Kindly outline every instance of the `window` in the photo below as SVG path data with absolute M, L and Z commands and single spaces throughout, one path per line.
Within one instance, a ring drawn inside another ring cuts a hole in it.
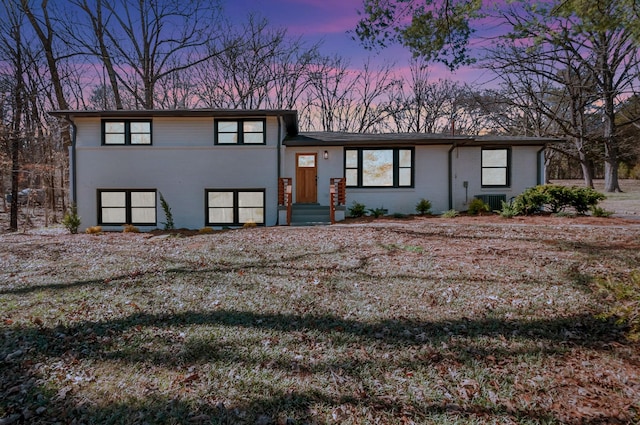
M 99 212 L 98 223 L 101 225 L 120 225 L 127 224 L 156 226 L 156 190 L 118 190 L 108 189 L 108 190 L 98 190 L 98 214 Z
M 265 133 L 265 119 L 238 119 L 236 120 L 219 120 L 215 121 L 215 143 L 222 145 L 245 144 L 266 144 Z
M 151 145 L 151 120 L 103 120 L 102 124 L 103 130 L 103 145 Z
M 482 168 L 481 183 L 482 187 L 505 187 L 510 185 L 510 172 L 509 168 L 510 156 L 510 150 L 506 148 L 482 148 L 481 166 Z
M 231 189 L 212 189 L 206 191 L 206 225 L 241 225 L 248 222 L 254 222 L 257 224 L 264 224 L 265 220 L 265 193 L 264 189 L 247 190 Z
M 413 149 L 409 148 L 393 148 L 385 149 L 359 148 L 357 149 L 345 149 L 345 176 L 347 186 L 354 187 L 413 187 Z

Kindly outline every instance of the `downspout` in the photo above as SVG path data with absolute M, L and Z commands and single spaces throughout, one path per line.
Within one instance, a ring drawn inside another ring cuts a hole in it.
M 283 118 L 281 115 L 278 120 L 277 153 L 277 186 L 279 191 L 279 184 L 280 184 L 279 180 L 281 177 L 281 150 L 282 144 L 281 146 L 282 136 L 282 122 Z M 279 226 L 280 224 L 279 220 L 280 214 L 279 206 L 276 206 L 277 213 L 276 220 L 276 226 Z M 280 202 L 276 202 L 277 205 Z
M 70 163 L 70 174 L 71 196 L 71 201 L 72 205 L 77 205 L 77 173 L 76 166 L 77 168 L 76 152 L 77 126 L 67 114 L 64 118 L 71 126 L 72 130 L 71 144 Z
M 280 178 L 281 176 L 281 155 L 282 127 L 282 117 L 279 117 L 278 122 L 278 131 L 277 152 L 277 177 Z
M 449 173 L 448 178 L 448 184 L 449 206 L 449 210 L 453 209 L 453 163 L 452 154 L 454 150 L 455 150 L 457 146 L 455 141 L 448 152 L 448 169 Z
M 537 165 L 537 183 L 538 185 L 542 185 L 546 183 L 545 181 L 544 174 L 544 152 L 547 146 L 543 146 L 538 152 L 537 150 L 537 156 L 536 156 L 538 164 Z

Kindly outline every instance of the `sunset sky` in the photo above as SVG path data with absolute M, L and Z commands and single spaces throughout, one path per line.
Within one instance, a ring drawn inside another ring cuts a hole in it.
M 323 53 L 329 55 L 338 53 L 349 58 L 353 67 L 358 69 L 369 56 L 377 64 L 386 60 L 395 62 L 399 72 L 406 68 L 411 55 L 402 46 L 393 46 L 378 52 L 367 51 L 358 41 L 352 39 L 354 30 L 359 19 L 358 10 L 362 10 L 362 0 L 223 0 L 226 15 L 242 21 L 251 11 L 266 18 L 272 26 L 287 28 L 290 35 L 302 37 L 310 42 L 323 41 Z M 453 74 L 442 66 L 435 63 L 431 68 L 432 78 L 445 78 L 472 83 L 487 80 L 487 76 L 480 70 L 471 67 L 461 68 Z
M 363 0 L 222 0 L 226 15 L 242 21 L 250 11 L 266 18 L 272 26 L 287 28 L 290 35 L 302 37 L 310 42 L 323 41 L 323 53 L 329 55 L 337 53 L 350 59 L 352 67 L 359 68 L 367 58 L 371 58 L 373 63 L 394 62 L 398 72 L 408 74 L 408 63 L 411 57 L 410 53 L 401 46 L 391 46 L 379 52 L 366 50 L 354 37 L 353 31 L 360 18 L 357 11 L 363 9 Z M 432 79 L 442 78 L 474 84 L 486 83 L 491 77 L 484 71 L 475 67 L 463 67 L 453 73 L 440 64 L 432 64 L 430 67 Z M 490 36 L 500 30 L 489 19 L 481 25 L 476 34 L 477 38 L 471 42 L 471 46 L 482 46 L 482 35 Z

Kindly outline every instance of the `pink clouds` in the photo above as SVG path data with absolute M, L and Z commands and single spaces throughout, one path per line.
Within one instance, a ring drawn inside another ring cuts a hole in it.
M 224 12 L 241 21 L 250 12 L 263 16 L 274 26 L 286 28 L 290 36 L 299 36 L 310 43 L 322 42 L 321 51 L 328 56 L 338 54 L 350 60 L 350 68 L 362 69 L 363 63 L 369 59 L 373 65 L 390 62 L 395 63 L 394 72 L 398 75 L 409 76 L 408 66 L 411 55 L 405 47 L 394 45 L 379 51 L 367 51 L 358 40 L 353 40 L 355 27 L 360 18 L 358 11 L 363 9 L 363 0 L 227 0 Z M 489 79 L 482 72 L 471 67 L 464 67 L 453 73 L 443 66 L 433 63 L 430 67 L 432 79 L 446 79 L 466 81 L 471 83 Z M 479 23 L 478 32 L 479 38 L 473 38 L 470 48 L 481 48 L 488 44 L 496 32 L 502 31 L 497 20 L 486 17 Z M 499 8 L 505 0 L 489 1 Z
M 256 12 L 266 17 L 273 25 L 286 27 L 292 35 L 305 35 L 314 36 L 332 34 L 344 34 L 348 31 L 354 29 L 359 18 L 357 10 L 362 8 L 362 0 L 271 0 L 267 2 L 259 0 L 236 0 L 228 2 L 225 6 L 225 10 L 232 15 L 245 15 L 249 12 Z

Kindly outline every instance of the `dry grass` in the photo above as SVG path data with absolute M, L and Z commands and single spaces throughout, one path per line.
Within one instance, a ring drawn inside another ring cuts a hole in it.
M 0 417 L 8 422 L 148 424 L 195 423 L 246 424 L 477 423 L 631 423 L 640 419 L 640 352 L 614 323 L 595 318 L 608 304 L 595 290 L 594 279 L 627 276 L 640 262 L 640 221 L 546 217 L 534 219 L 506 220 L 493 217 L 463 217 L 448 220 L 432 218 L 313 228 L 257 228 L 183 237 L 155 237 L 145 234 L 61 235 L 0 234 L 0 320 Z

